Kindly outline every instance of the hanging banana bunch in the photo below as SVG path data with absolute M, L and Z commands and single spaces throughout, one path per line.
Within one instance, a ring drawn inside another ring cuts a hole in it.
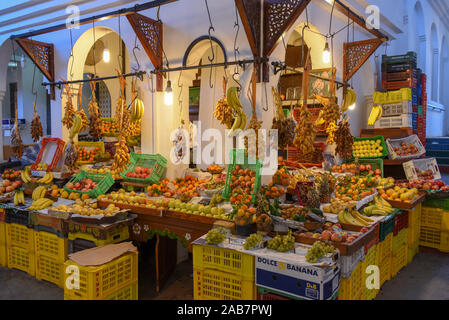
M 75 111 L 73 107 L 72 96 L 71 88 L 70 88 L 69 84 L 65 84 L 64 87 L 66 92 L 67 98 L 67 100 L 64 109 L 65 111 L 64 116 L 62 120 L 63 126 L 64 124 L 69 131 L 71 127 L 72 127 L 74 119 L 73 118 Z M 65 79 L 61 78 L 62 81 L 65 81 Z
M 73 123 L 72 127 L 70 128 L 69 137 L 69 141 L 65 149 L 65 153 L 64 164 L 68 167 L 69 171 L 75 171 L 77 168 L 77 163 L 79 155 L 75 144 L 73 140 L 80 131 L 81 133 L 82 125 L 82 120 L 79 114 L 77 112 L 74 116 Z
M 383 113 L 383 109 L 381 105 L 374 105 L 372 109 L 370 115 L 368 119 L 368 125 L 372 126 L 381 118 Z
M 343 103 L 341 108 L 342 110 L 342 112 L 346 112 L 350 106 L 355 104 L 356 102 L 357 96 L 354 90 L 350 88 L 349 88 L 345 90 Z
M 233 124 L 229 133 L 228 134 L 229 137 L 234 136 L 238 130 L 244 130 L 246 126 L 247 122 L 246 116 L 242 109 L 242 106 L 238 96 L 237 89 L 237 87 L 230 87 L 227 91 L 226 99 L 230 107 L 233 109 L 235 117 Z
M 134 121 L 139 121 L 142 119 L 144 110 L 144 106 L 143 102 L 138 96 L 137 90 L 135 85 L 135 81 L 133 81 L 132 84 L 132 99 L 131 120 Z
M 127 133 L 125 129 L 128 127 L 129 123 L 130 114 L 125 106 L 125 95 L 126 81 L 120 72 L 117 70 L 119 77 L 121 92 L 120 98 L 118 99 L 116 113 L 116 118 L 119 123 L 119 133 L 118 141 L 115 145 L 116 149 L 112 168 L 115 172 L 119 173 L 123 171 L 126 167 L 130 159 L 128 147 L 126 141 Z
M 76 114 L 78 114 L 82 120 L 82 126 L 81 131 L 83 131 L 87 129 L 88 123 L 88 118 L 82 106 L 82 90 L 83 84 L 80 84 L 78 92 L 78 108 L 76 112 Z
M 335 122 L 331 122 L 326 129 L 327 137 L 326 144 L 329 145 L 333 144 L 336 142 L 335 140 L 337 128 L 337 126 Z
M 249 96 L 252 108 L 252 117 L 250 120 L 247 130 L 251 129 L 254 131 L 250 134 L 255 134 L 255 144 L 249 144 L 249 137 L 245 136 L 245 147 L 249 155 L 255 155 L 255 158 L 259 158 L 260 154 L 260 151 L 264 150 L 263 139 L 259 140 L 258 132 L 261 129 L 262 121 L 258 121 L 256 110 L 256 99 L 257 93 L 256 95 L 257 74 L 255 68 L 252 75 L 251 86 L 250 85 L 251 90 Z
M 214 112 L 214 116 L 220 123 L 221 124 L 226 126 L 226 129 L 231 129 L 234 121 L 233 109 L 229 105 L 227 101 L 226 94 L 227 81 L 225 77 L 223 77 L 223 96 L 217 103 Z
M 98 139 L 100 138 L 102 133 L 101 126 L 101 117 L 98 104 L 96 100 L 95 91 L 95 82 L 91 81 L 89 83 L 91 88 L 92 96 L 90 103 L 89 101 L 88 109 L 90 118 L 89 119 L 89 133 L 94 139 Z
M 36 102 L 33 103 L 34 111 L 34 117 L 31 123 L 31 133 L 33 141 L 36 142 L 43 136 L 43 130 L 42 125 L 40 120 L 40 116 L 37 114 L 36 103 Z
M 19 159 L 22 157 L 23 153 L 23 146 L 19 128 L 18 121 L 18 110 L 16 105 L 15 116 L 15 121 L 14 126 L 11 133 L 11 145 L 12 151 L 16 158 Z

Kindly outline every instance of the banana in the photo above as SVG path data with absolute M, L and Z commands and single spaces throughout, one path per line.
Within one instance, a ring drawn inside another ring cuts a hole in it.
M 364 221 L 365 222 L 369 225 L 369 224 L 373 223 L 373 220 L 360 214 L 358 211 L 352 211 L 355 216 L 360 220 Z
M 353 217 L 351 213 L 346 210 L 344 212 L 345 221 L 346 220 L 348 224 L 350 224 L 360 226 L 365 226 L 359 222 Z
M 350 89 L 347 89 L 345 94 L 344 99 L 342 106 L 342 111 L 344 112 L 348 110 L 349 106 L 353 105 L 356 101 L 357 96 L 354 90 Z
M 246 114 L 242 111 L 240 115 L 241 115 L 241 123 L 240 128 L 241 130 L 245 130 L 247 123 L 247 119 Z
M 378 115 L 375 121 L 381 120 L 380 119 L 382 116 L 383 112 L 383 108 L 380 106 L 379 106 L 378 110 L 379 108 Z
M 340 223 L 344 223 L 346 224 L 347 222 L 345 218 L 344 213 L 345 210 L 343 210 L 339 212 L 338 216 L 338 220 Z
M 228 134 L 228 137 L 230 137 L 234 135 L 236 130 L 240 128 L 242 123 L 241 113 L 237 113 L 237 116 L 236 116 L 232 127 Z
M 18 192 L 16 192 L 14 196 L 14 205 L 17 206 L 18 206 L 19 202 L 18 201 Z
M 30 178 L 29 174 L 27 170 L 22 170 L 21 174 L 21 178 L 24 183 L 30 183 L 31 181 L 31 176 Z
M 32 199 L 35 201 L 44 197 L 46 192 L 46 188 L 44 186 L 40 186 L 35 189 L 34 190 L 32 194 Z
M 33 202 L 31 206 L 27 209 L 32 210 L 41 210 L 52 205 L 54 202 L 50 199 L 45 198 L 41 198 Z
M 382 115 L 382 107 L 378 105 L 374 106 L 373 107 L 370 114 L 368 121 L 368 125 L 374 125 L 376 121 L 378 121 Z
M 324 124 L 325 121 L 323 117 L 324 113 L 324 110 L 321 110 L 319 113 L 318 117 L 315 122 L 315 126 L 318 126 Z
M 81 130 L 83 125 L 82 122 L 82 118 L 78 115 L 80 114 L 75 114 L 74 117 L 74 121 L 72 126 L 70 130 L 70 136 L 69 134 L 70 139 L 73 139 Z
M 19 196 L 19 203 L 21 204 L 25 204 L 24 192 L 22 191 L 20 191 Z
M 53 174 L 51 172 L 47 172 L 45 175 L 45 176 L 38 180 L 38 183 L 48 184 L 52 182 L 53 178 Z

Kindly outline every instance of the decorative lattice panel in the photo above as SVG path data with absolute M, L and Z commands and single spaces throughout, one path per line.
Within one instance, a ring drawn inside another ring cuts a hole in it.
M 311 0 L 286 0 L 282 1 L 276 0 L 264 0 L 264 55 L 269 56 L 273 51 L 280 39 L 282 34 L 291 27 L 309 3 Z
M 382 43 L 382 39 L 373 39 L 369 40 L 361 41 L 356 42 L 344 43 L 343 50 L 343 81 L 346 82 L 354 75 L 369 58 L 377 49 Z
M 19 45 L 36 65 L 45 76 L 49 82 L 54 82 L 54 45 L 49 43 L 39 42 L 34 40 L 26 39 L 15 39 Z M 51 88 L 51 99 L 55 99 L 55 90 L 53 85 Z
M 136 13 L 128 15 L 127 14 L 127 18 L 148 56 L 156 69 L 162 68 L 163 63 L 163 52 L 162 48 L 163 44 L 163 25 L 161 21 L 157 21 L 142 15 Z M 158 74 L 157 77 L 157 91 L 163 91 L 162 75 Z

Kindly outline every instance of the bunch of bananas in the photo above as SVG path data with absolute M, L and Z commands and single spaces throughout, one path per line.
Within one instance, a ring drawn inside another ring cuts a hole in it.
M 53 176 L 52 172 L 47 172 L 44 177 L 43 177 L 37 181 L 39 183 L 48 184 L 52 182 L 54 177 Z
M 14 205 L 17 206 L 20 204 L 25 204 L 25 200 L 23 191 L 19 190 L 15 193 L 14 200 Z
M 326 129 L 326 132 L 328 135 L 326 142 L 327 146 L 328 145 L 334 144 L 336 140 L 336 136 L 335 134 L 337 130 L 337 126 L 335 122 L 331 122 Z
M 53 205 L 54 201 L 50 200 L 52 199 L 45 198 L 41 198 L 36 200 L 35 200 L 28 209 L 29 210 L 40 210 L 44 209 Z
M 21 178 L 24 183 L 30 183 L 32 180 L 30 174 L 30 167 L 28 166 L 26 167 L 25 168 L 25 169 L 21 171 Z
M 119 172 L 123 171 L 129 162 L 130 158 L 128 150 L 128 146 L 127 146 L 125 137 L 121 134 L 118 139 L 118 143 L 115 144 L 116 148 L 116 151 L 114 156 L 114 160 L 112 168 L 112 170 Z
M 363 213 L 364 215 L 368 216 L 377 215 L 386 216 L 390 214 L 396 210 L 386 201 L 386 200 L 379 196 L 374 197 L 374 204 L 371 205 L 364 208 Z
M 237 87 L 231 87 L 227 90 L 227 94 L 226 99 L 229 105 L 234 111 L 236 116 L 234 122 L 228 135 L 230 137 L 234 135 L 235 135 L 236 131 L 239 130 L 244 130 L 246 126 L 247 122 L 247 119 L 245 114 L 243 111 L 241 103 L 238 97 L 237 91 Z
M 378 105 L 374 105 L 372 109 L 370 115 L 368 119 L 368 125 L 373 125 L 382 117 L 383 111 L 382 106 Z
M 324 116 L 324 109 L 320 111 L 318 116 L 314 124 L 315 126 L 319 126 L 325 123 Z
M 34 202 L 35 201 L 37 200 L 45 197 L 47 190 L 44 186 L 40 186 L 36 188 L 35 188 L 32 194 L 32 198 Z
M 356 210 L 354 209 L 348 210 L 350 209 L 347 209 L 340 211 L 338 215 L 338 221 L 341 223 L 349 224 L 359 226 L 367 226 L 369 225 L 374 221 L 362 215 Z
M 350 106 L 355 104 L 357 97 L 357 96 L 354 90 L 350 88 L 349 88 L 345 91 L 343 103 L 341 108 L 342 110 L 342 112 L 346 112 Z
M 82 131 L 83 125 L 83 121 L 81 117 L 77 112 L 74 116 L 74 119 L 73 124 L 70 130 L 69 137 L 71 139 L 73 139 L 78 133 Z
M 141 120 L 143 116 L 144 109 L 144 105 L 142 100 L 138 98 L 136 98 L 132 106 L 131 113 L 131 120 L 136 121 Z

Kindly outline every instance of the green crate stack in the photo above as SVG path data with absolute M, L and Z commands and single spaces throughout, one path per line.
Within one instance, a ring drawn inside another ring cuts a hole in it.
M 64 188 L 68 193 L 75 192 L 81 194 L 88 194 L 91 198 L 95 198 L 101 195 L 106 193 L 114 183 L 115 181 L 110 173 L 103 173 L 105 174 L 97 173 L 89 173 L 85 171 L 81 171 L 68 182 L 75 184 L 79 182 L 84 178 L 88 179 L 92 179 L 94 182 L 98 183 L 94 189 L 87 191 L 74 190 L 70 189 L 65 184 Z
M 158 183 L 164 173 L 167 161 L 162 155 L 158 154 L 139 154 L 132 152 L 130 155 L 130 163 L 126 169 L 120 173 L 121 177 L 126 181 L 148 184 L 153 184 Z M 133 171 L 138 166 L 148 168 L 152 168 L 150 176 L 144 179 L 128 177 L 126 175 L 128 172 Z

